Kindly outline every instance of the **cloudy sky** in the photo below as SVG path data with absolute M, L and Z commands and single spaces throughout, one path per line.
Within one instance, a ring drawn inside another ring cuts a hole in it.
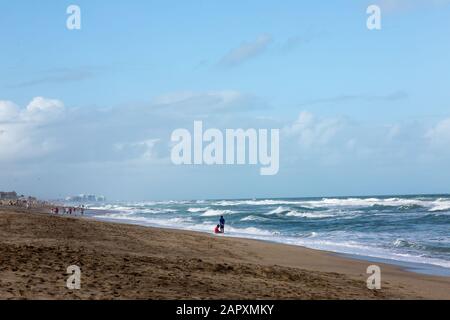
M 27 1 L 1 1 L 0 11 L 0 188 L 52 199 L 82 193 L 104 194 L 110 200 L 237 198 L 393 194 L 450 193 L 450 0 L 311 1 L 138 1 Z M 279 128 L 281 133 L 280 170 L 277 176 L 259 176 L 259 166 L 174 166 L 170 160 L 171 134 L 177 128 L 192 129 L 194 120 L 202 120 L 206 128 Z M 66 28 L 66 9 L 72 3 L 81 7 L 82 30 L 71 31 Z M 366 8 L 376 3 L 382 8 L 382 30 L 368 31 Z

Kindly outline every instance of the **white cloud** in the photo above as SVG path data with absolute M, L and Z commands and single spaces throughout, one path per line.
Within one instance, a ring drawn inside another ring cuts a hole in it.
M 17 118 L 17 117 L 19 113 L 19 107 L 12 102 L 8 101 L 0 101 L 0 124 L 3 122 L 10 122 Z
M 284 128 L 284 133 L 289 137 L 294 137 L 302 147 L 307 147 L 324 146 L 332 141 L 332 140 L 343 127 L 344 124 L 342 120 L 333 118 L 325 119 L 318 119 L 310 112 L 302 111 L 297 120 L 290 125 Z
M 258 38 L 251 42 L 245 42 L 236 48 L 232 49 L 229 53 L 224 56 L 219 63 L 220 65 L 232 67 L 243 63 L 244 62 L 261 54 L 265 51 L 272 41 L 272 37 L 266 34 L 262 34 Z
M 48 99 L 41 97 L 35 97 L 24 109 L 20 109 L 15 103 L 8 101 L 0 101 L 0 123 L 4 122 L 12 124 L 20 122 L 22 123 L 43 122 L 49 122 L 57 120 L 64 112 L 64 105 L 61 101 L 53 99 Z
M 193 122 L 201 114 L 217 113 L 207 119 L 206 126 L 210 128 L 282 128 L 281 147 L 281 161 L 284 168 L 308 168 L 335 167 L 352 169 L 355 165 L 365 168 L 401 167 L 419 161 L 424 154 L 430 154 L 430 164 L 450 148 L 450 119 L 444 119 L 431 127 L 424 120 L 389 124 L 383 123 L 359 123 L 340 116 L 325 116 L 305 111 L 298 113 L 289 120 L 285 120 L 275 112 L 254 112 L 250 114 L 234 113 L 228 110 L 242 110 L 248 108 L 246 101 L 254 101 L 239 91 L 221 90 L 202 92 L 175 92 L 155 98 L 151 104 L 126 106 L 111 108 L 80 108 L 66 110 L 62 101 L 36 97 L 28 105 L 21 107 L 9 101 L 0 101 L 0 163 L 5 172 L 17 167 L 21 173 L 28 168 L 36 177 L 43 171 L 52 171 L 54 167 L 69 174 L 75 168 L 80 171 L 80 178 L 86 179 L 100 171 L 109 176 L 118 173 L 128 174 L 130 169 L 143 186 L 147 182 L 140 174 L 164 170 L 168 173 L 176 172 L 170 161 L 170 133 L 177 128 L 192 128 Z M 86 168 L 90 169 L 89 174 L 83 173 Z M 189 174 L 194 172 L 186 169 Z
M 195 92 L 189 91 L 174 92 L 159 96 L 154 99 L 154 103 L 161 105 L 171 105 L 183 103 L 187 101 L 193 101 L 206 100 L 210 102 L 215 102 L 223 104 L 233 102 L 241 98 L 243 96 L 240 92 L 229 90 L 225 90 L 223 91 Z
M 431 147 L 439 150 L 446 151 L 450 150 L 450 118 L 441 121 L 435 125 L 435 126 L 428 130 L 425 136 L 429 141 Z
M 223 90 L 219 91 L 194 92 L 190 91 L 174 92 L 156 97 L 152 102 L 153 106 L 160 108 L 166 112 L 171 111 L 178 113 L 176 114 L 183 113 L 193 115 L 207 115 L 212 113 L 233 112 L 240 112 L 264 108 L 266 107 L 266 103 L 260 99 L 248 94 L 233 90 Z
M 41 77 L 36 78 L 29 80 L 24 81 L 19 83 L 11 84 L 10 87 L 14 88 L 18 88 L 31 87 L 46 84 L 58 85 L 87 80 L 92 78 L 96 76 L 104 68 L 100 67 L 86 66 L 88 67 L 81 67 L 69 69 L 65 68 L 54 69 L 48 70 L 42 73 Z
M 21 117 L 24 121 L 39 122 L 49 122 L 57 120 L 63 114 L 64 110 L 64 105 L 61 101 L 53 99 L 48 99 L 41 97 L 36 97 L 29 103 L 25 110 L 21 113 Z
M 409 164 L 419 161 L 425 155 L 432 156 L 436 159 L 440 156 L 448 156 L 450 148 L 450 119 L 444 120 L 432 128 L 424 123 L 415 121 L 390 124 L 374 124 L 360 123 L 341 117 L 321 117 L 309 112 L 301 112 L 297 119 L 283 128 L 284 145 L 288 147 L 282 151 L 284 155 L 288 154 L 291 162 L 296 166 L 303 161 L 311 161 L 307 164 L 342 164 L 349 163 L 360 164 L 369 163 L 384 166 L 401 166 L 402 163 Z
M 46 154 L 52 150 L 55 146 L 53 139 L 45 135 L 41 126 L 44 124 L 49 124 L 59 119 L 64 111 L 64 105 L 61 101 L 37 97 L 32 100 L 23 110 L 13 103 L 8 101 L 0 101 L 0 161 L 17 161 L 26 158 L 38 157 Z
M 236 120 L 235 112 L 241 112 L 266 107 L 263 101 L 256 97 L 233 90 L 220 90 L 216 91 L 196 92 L 187 91 L 170 93 L 156 98 L 149 103 L 145 104 L 106 108 L 82 108 L 66 109 L 60 100 L 36 97 L 22 108 L 10 101 L 0 101 L 0 161 L 13 163 L 18 161 L 37 164 L 45 158 L 46 162 L 67 164 L 84 163 L 108 163 L 113 164 L 133 162 L 137 165 L 148 161 L 161 162 L 169 156 L 166 140 L 170 139 L 170 132 L 176 128 L 192 126 L 193 119 L 208 118 L 210 125 L 225 124 Z
M 131 156 L 129 161 L 137 163 L 140 162 L 156 162 L 158 159 L 157 151 L 156 150 L 156 145 L 162 140 L 158 139 L 147 139 L 142 141 L 127 143 L 118 143 L 114 145 L 115 151 L 122 153 L 127 153 Z

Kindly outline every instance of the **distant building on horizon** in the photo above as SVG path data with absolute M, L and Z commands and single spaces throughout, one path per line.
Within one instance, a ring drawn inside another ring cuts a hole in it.
M 19 198 L 16 192 L 14 191 L 10 192 L 0 192 L 0 200 L 17 200 Z

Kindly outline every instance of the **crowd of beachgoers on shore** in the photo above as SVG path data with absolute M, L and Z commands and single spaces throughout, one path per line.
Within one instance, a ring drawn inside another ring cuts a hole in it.
M 0 200 L 0 206 L 5 206 L 27 208 L 40 208 L 49 206 L 53 205 L 51 203 L 46 201 L 38 200 L 35 198 L 30 197 L 28 198 L 22 198 L 12 199 Z
M 85 206 L 83 205 L 79 206 L 73 206 L 65 207 L 53 206 L 51 209 L 51 213 L 54 214 L 59 215 L 57 214 L 75 215 L 79 214 L 84 215 L 85 211 Z
M 8 195 L 11 197 L 4 199 L 0 199 L 0 206 L 3 207 L 21 208 L 28 209 L 43 209 L 49 213 L 53 214 L 57 214 L 78 215 L 76 214 L 84 215 L 86 208 L 84 205 L 70 206 L 60 204 L 56 204 L 48 201 L 40 200 L 34 197 L 16 196 L 16 192 L 11 192 L 9 193 L 3 192 L 2 195 Z

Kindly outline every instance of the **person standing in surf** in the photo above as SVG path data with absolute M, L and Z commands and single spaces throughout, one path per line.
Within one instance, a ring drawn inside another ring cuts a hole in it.
M 226 232 L 224 231 L 225 229 L 225 220 L 223 216 L 221 216 L 219 222 L 220 228 L 220 232 L 222 233 Z

